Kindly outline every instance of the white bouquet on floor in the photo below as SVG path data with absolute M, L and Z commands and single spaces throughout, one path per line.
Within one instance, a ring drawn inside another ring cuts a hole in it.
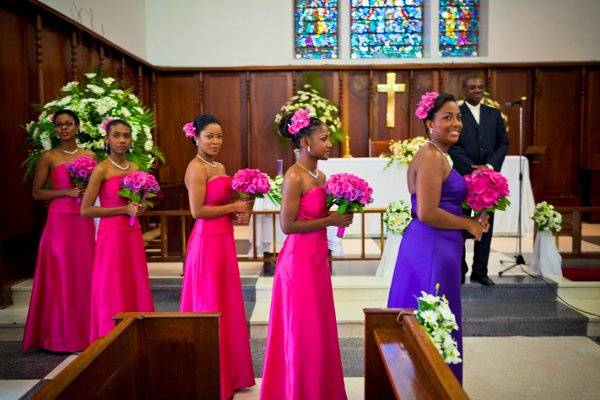
M 387 235 L 380 263 L 378 267 L 375 275 L 382 277 L 391 278 L 393 274 L 399 249 L 402 239 L 402 234 L 412 219 L 410 206 L 406 201 L 402 200 L 390 202 L 383 216 L 383 221 Z
M 422 325 L 445 362 L 449 364 L 457 364 L 462 362 L 458 348 L 457 342 L 451 337 L 451 332 L 459 329 L 454 315 L 451 311 L 446 297 L 437 295 L 440 286 L 438 282 L 435 287 L 436 294 L 432 295 L 422 291 L 421 296 L 417 298 L 418 304 L 418 309 L 414 311 L 417 321 Z
M 562 276 L 562 260 L 554 239 L 554 235 L 561 231 L 562 215 L 556 211 L 553 206 L 544 201 L 536 204 L 533 217 L 537 232 L 534 244 L 534 252 L 533 261 L 529 265 L 535 272 L 547 277 L 554 276 Z

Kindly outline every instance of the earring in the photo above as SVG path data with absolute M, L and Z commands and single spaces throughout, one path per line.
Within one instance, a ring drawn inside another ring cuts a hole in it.
M 133 149 L 131 146 L 130 146 L 128 150 L 129 153 L 132 153 Z
M 308 153 L 310 154 L 311 152 L 310 147 L 308 144 L 307 149 Z
M 106 153 L 110 153 L 110 149 L 108 143 L 105 142 L 104 149 L 104 150 Z
M 430 134 L 434 133 L 433 132 L 433 128 L 430 128 L 429 131 Z

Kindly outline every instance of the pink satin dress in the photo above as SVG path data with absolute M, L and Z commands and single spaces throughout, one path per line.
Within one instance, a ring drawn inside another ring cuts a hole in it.
M 82 350 L 89 345 L 90 307 L 90 292 L 92 280 L 92 268 L 94 256 L 94 239 L 95 231 L 93 219 L 80 217 L 80 204 L 75 197 L 64 196 L 52 200 L 49 206 L 47 220 L 40 241 L 37 258 L 32 292 L 23 340 L 23 349 L 39 348 L 59 352 L 73 352 Z M 50 171 L 49 180 L 53 189 L 73 189 L 65 164 L 59 164 Z
M 97 235 L 91 294 L 91 341 L 107 334 L 114 326 L 113 317 L 120 312 L 154 312 L 154 306 L 149 283 L 148 271 L 141 228 L 136 217 L 134 226 L 130 226 L 130 216 L 124 214 L 101 218 Z M 99 192 L 100 206 L 106 208 L 120 207 L 127 204 L 127 200 L 119 196 L 120 184 L 123 176 L 113 176 L 102 183 Z
M 340 400 L 347 399 L 344 383 L 328 257 L 326 228 L 314 231 L 288 235 L 278 257 L 274 279 L 264 367 L 260 396 L 261 400 Z M 314 187 L 301 197 L 298 215 L 299 221 L 325 217 L 328 213 L 324 187 Z
M 198 218 L 189 239 L 184 267 L 184 275 L 181 298 L 180 312 L 221 312 L 219 330 L 221 399 L 230 399 L 234 394 L 235 390 L 255 386 L 248 330 L 244 307 L 231 215 L 227 214 L 220 217 L 209 219 Z M 215 206 L 231 202 L 231 178 L 227 176 L 219 176 L 209 180 L 206 184 L 205 204 Z

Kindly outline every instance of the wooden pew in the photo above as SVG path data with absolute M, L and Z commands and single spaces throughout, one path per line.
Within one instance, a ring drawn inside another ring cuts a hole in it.
M 417 321 L 411 309 L 365 309 L 365 400 L 408 399 L 456 400 L 468 398 L 462 387 L 437 351 L 426 333 Z
M 220 399 L 219 373 L 219 313 L 122 313 L 115 318 L 119 324 L 106 336 L 96 341 L 52 380 L 34 395 L 34 399 Z

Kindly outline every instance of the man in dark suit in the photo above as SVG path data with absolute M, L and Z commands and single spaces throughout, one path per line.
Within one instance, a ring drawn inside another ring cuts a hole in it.
M 465 103 L 460 106 L 462 117 L 463 127 L 458 143 L 450 148 L 449 153 L 453 161 L 453 168 L 463 175 L 469 174 L 476 169 L 491 168 L 500 172 L 509 144 L 504 123 L 499 110 L 481 104 L 485 87 L 482 79 L 478 77 L 469 77 L 463 81 L 463 90 L 465 97 Z M 473 264 L 470 279 L 486 286 L 490 286 L 494 284 L 488 276 L 487 266 L 489 257 L 493 226 L 493 215 L 489 217 L 489 230 L 483 234 L 481 240 L 475 242 Z M 465 258 L 465 252 L 463 248 L 462 275 L 463 284 L 468 268 Z

